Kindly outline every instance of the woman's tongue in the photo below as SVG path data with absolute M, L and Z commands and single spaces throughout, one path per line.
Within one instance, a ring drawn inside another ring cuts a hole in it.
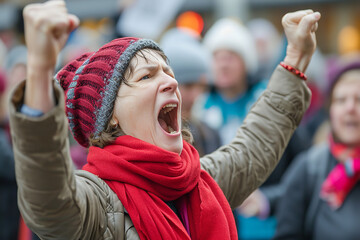
M 164 120 L 160 118 L 158 120 L 160 124 L 160 125 L 165 131 L 169 133 L 170 132 L 166 123 L 165 120 Z

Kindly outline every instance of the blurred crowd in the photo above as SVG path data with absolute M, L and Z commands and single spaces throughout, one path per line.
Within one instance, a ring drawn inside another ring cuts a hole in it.
M 360 149 L 360 56 L 355 50 L 344 55 L 337 52 L 323 54 L 320 42 L 306 73 L 308 78 L 307 83 L 312 92 L 311 105 L 287 147 L 277 167 L 265 183 L 248 198 L 243 204 L 233 211 L 240 239 L 360 239 L 360 230 L 356 225 L 360 219 L 360 211 L 356 201 L 360 198 Z M 282 34 L 269 20 L 257 18 L 244 22 L 235 18 L 223 18 L 214 20 L 205 31 L 197 26 L 176 23 L 181 13 L 176 13 L 156 39 L 167 55 L 176 77 L 182 97 L 183 123 L 190 129 L 194 136 L 194 145 L 202 156 L 213 151 L 223 144 L 229 143 L 236 134 L 234 130 L 242 123 L 247 113 L 266 87 L 272 71 L 283 60 L 286 50 L 286 43 Z M 16 184 L 7 113 L 7 99 L 14 86 L 26 78 L 27 51 L 23 37 L 23 27 L 20 7 L 15 20 L 0 29 L 0 239 L 7 240 L 19 239 L 24 240 L 35 239 L 23 223 L 17 207 Z M 119 16 L 100 19 L 85 18 L 78 29 L 73 32 L 58 61 L 58 69 L 71 60 L 86 52 L 94 51 L 113 38 L 128 35 L 121 27 L 120 16 L 125 13 L 123 9 L 118 12 Z M 81 168 L 86 162 L 87 150 L 77 144 L 69 133 L 72 158 L 76 167 Z

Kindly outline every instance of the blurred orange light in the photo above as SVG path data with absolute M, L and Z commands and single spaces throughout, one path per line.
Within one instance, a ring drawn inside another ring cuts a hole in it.
M 179 16 L 176 21 L 176 26 L 179 28 L 184 28 L 192 30 L 198 34 L 199 35 L 200 35 L 204 27 L 204 24 L 203 19 L 200 14 L 197 13 L 192 11 L 188 11 L 179 15 Z
M 339 53 L 341 54 L 345 54 L 353 52 L 359 51 L 360 43 L 360 34 L 359 32 L 355 27 L 351 26 L 345 26 L 340 32 L 338 38 L 338 43 Z

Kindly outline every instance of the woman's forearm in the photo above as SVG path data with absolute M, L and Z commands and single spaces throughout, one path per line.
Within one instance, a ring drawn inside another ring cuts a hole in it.
M 33 109 L 39 110 L 44 113 L 46 113 L 54 107 L 55 101 L 54 102 L 53 84 L 51 80 L 53 76 L 53 69 L 45 69 L 40 67 L 36 67 L 32 66 L 32 63 L 29 63 L 27 69 L 27 81 L 25 91 L 24 104 Z

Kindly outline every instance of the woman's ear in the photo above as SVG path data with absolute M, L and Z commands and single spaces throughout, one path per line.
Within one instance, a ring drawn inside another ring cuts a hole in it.
M 116 117 L 113 116 L 111 120 L 110 119 L 110 123 L 111 127 L 116 128 L 119 126 L 119 122 L 116 118 Z

